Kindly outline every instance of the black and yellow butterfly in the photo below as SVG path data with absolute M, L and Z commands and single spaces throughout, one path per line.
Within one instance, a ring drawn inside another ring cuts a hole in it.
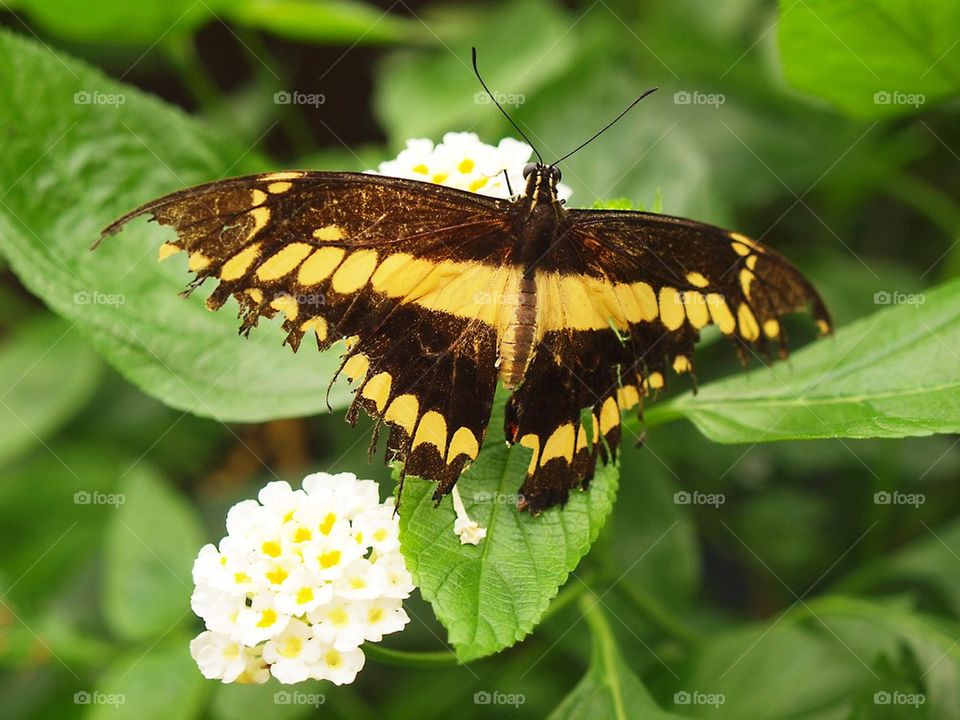
M 667 371 L 690 372 L 700 329 L 712 323 L 737 343 L 764 351 L 773 342 L 785 353 L 781 315 L 810 306 L 822 332 L 830 332 L 830 318 L 815 289 L 783 256 L 741 235 L 685 219 L 644 212 L 566 209 L 557 198 L 558 168 L 538 163 L 525 167 L 526 191 L 511 200 L 492 198 L 428 183 L 368 174 L 313 172 L 282 172 L 229 179 L 177 192 L 144 205 L 105 228 L 106 236 L 144 213 L 177 230 L 178 240 L 162 245 L 160 258 L 186 250 L 195 287 L 210 277 L 219 282 L 206 304 L 218 310 L 231 295 L 239 301 L 243 332 L 282 311 L 288 344 L 296 351 L 305 333 L 314 334 L 321 350 L 344 338 L 347 344 L 340 371 L 359 385 L 346 419 L 355 423 L 359 407 L 389 426 L 388 458 L 403 460 L 406 473 L 438 482 L 437 499 L 451 490 L 466 465 L 477 457 L 486 431 L 498 378 L 512 392 L 506 412 L 505 438 L 533 449 L 521 505 L 535 512 L 565 500 L 570 489 L 587 484 L 599 455 L 606 463 L 620 444 L 621 412 L 639 406 L 644 396 L 665 386 Z M 580 422 L 585 409 L 592 411 L 592 421 Z

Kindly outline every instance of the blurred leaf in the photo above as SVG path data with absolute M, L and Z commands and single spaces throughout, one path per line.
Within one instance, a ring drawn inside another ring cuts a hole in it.
M 201 716 L 205 699 L 212 686 L 201 674 L 189 653 L 189 637 L 178 632 L 160 645 L 133 651 L 120 657 L 109 666 L 97 688 L 98 698 L 90 698 L 89 711 L 84 717 L 90 720 L 187 720 Z M 116 704 L 110 703 L 109 698 L 116 698 Z
M 955 410 L 960 402 L 960 364 L 956 350 L 960 347 L 960 281 L 954 281 L 919 295 L 918 305 L 906 303 L 884 309 L 838 331 L 834 337 L 821 339 L 792 356 L 790 361 L 706 385 L 697 395 L 687 394 L 649 410 L 646 416 L 651 423 L 679 416 L 689 418 L 705 435 L 717 442 L 749 442 L 830 437 L 900 437 L 960 431 L 960 417 Z
M 847 0 L 780 0 L 779 38 L 785 75 L 797 87 L 829 100 L 851 114 L 866 116 L 887 116 L 918 112 L 925 104 L 935 102 L 960 92 L 960 52 L 956 52 L 956 30 L 960 25 L 960 4 L 936 0 L 872 0 L 866 3 Z
M 618 483 L 618 470 L 615 465 L 599 466 L 587 492 L 573 492 L 564 508 L 556 506 L 535 517 L 516 508 L 517 495 L 532 452 L 518 445 L 507 449 L 501 436 L 505 395 L 500 392 L 489 426 L 488 437 L 475 463 L 461 477 L 457 484 L 469 517 L 487 529 L 487 537 L 477 545 L 461 545 L 453 529 L 455 515 L 450 496 L 434 508 L 435 483 L 409 477 L 404 482 L 400 518 L 402 551 L 419 589 L 446 628 L 459 659 L 464 662 L 495 653 L 518 642 L 530 633 L 563 583 L 589 549 L 610 512 Z
M 450 32 L 444 32 L 442 46 L 429 52 L 407 50 L 393 54 L 382 68 L 377 86 L 376 109 L 394 145 L 401 146 L 407 139 L 421 137 L 437 138 L 444 131 L 474 127 L 478 120 L 495 120 L 497 112 L 475 77 L 471 65 L 471 46 L 477 47 L 479 67 L 490 89 L 509 105 L 521 105 L 540 87 L 574 61 L 578 41 L 575 33 L 567 34 L 571 20 L 550 0 L 518 0 L 484 8 L 457 8 L 458 18 L 448 18 Z
M 4 5 L 22 12 L 44 30 L 65 39 L 92 43 L 153 45 L 171 33 L 189 33 L 213 15 L 207 3 L 192 0 L 139 0 L 134 11 L 126 0 L 101 0 L 91 3 L 80 0 L 7 0 Z
M 593 650 L 588 672 L 572 691 L 550 715 L 549 720 L 560 720 L 586 718 L 613 718 L 620 720 L 631 718 L 642 718 L 646 720 L 659 720 L 680 719 L 680 715 L 667 712 L 660 708 L 637 676 L 632 672 L 620 652 L 611 629 L 599 606 L 601 601 L 590 596 L 581 602 L 592 633 Z
M 957 623 L 946 623 L 893 604 L 883 604 L 851 597 L 829 596 L 815 600 L 798 612 L 798 617 L 806 616 L 811 627 L 825 627 L 847 651 L 866 664 L 881 652 L 889 659 L 895 659 L 904 647 L 908 648 L 917 665 L 913 679 L 924 691 L 924 711 L 939 720 L 957 720 L 960 716 L 960 645 L 957 641 Z M 879 691 L 890 694 L 900 688 L 880 686 Z
M 25 451 L 44 442 L 86 405 L 97 387 L 102 369 L 101 363 L 86 342 L 70 324 L 51 316 L 43 314 L 27 319 L 0 343 L 0 425 L 5 429 L 0 436 L 0 465 L 6 464 Z
M 0 133 L 6 138 L 0 183 L 6 192 L 0 205 L 0 246 L 23 284 L 92 339 L 97 350 L 124 375 L 148 393 L 177 408 L 223 420 L 254 421 L 315 413 L 325 408 L 324 398 L 340 349 L 321 354 L 307 347 L 296 356 L 282 345 L 282 334 L 268 323 L 248 341 L 237 338 L 237 323 L 229 307 L 216 314 L 205 310 L 201 291 L 186 301 L 177 296 L 188 280 L 183 259 L 167 268 L 156 263 L 156 249 L 167 233 L 138 222 L 91 254 L 88 249 L 102 228 L 117 215 L 158 195 L 192 183 L 255 167 L 243 164 L 247 149 L 219 139 L 217 132 L 190 120 L 178 111 L 37 44 L 0 31 Z M 330 396 L 333 407 L 345 406 L 349 394 L 342 383 Z
M 394 15 L 375 6 L 348 0 L 324 0 L 320 2 L 305 0 L 237 0 L 223 5 L 222 13 L 225 18 L 238 24 L 269 32 L 289 39 L 319 43 L 360 43 L 371 44 L 389 42 L 409 41 L 423 35 L 423 27 L 417 22 Z
M 103 600 L 105 617 L 112 630 L 124 638 L 144 640 L 162 635 L 191 615 L 189 599 L 192 591 L 191 569 L 193 560 L 203 541 L 204 533 L 193 508 L 154 473 L 139 465 L 132 468 L 117 487 L 119 506 L 110 525 L 106 548 L 106 573 Z
M 809 720 L 844 717 L 837 708 L 844 706 L 869 675 L 867 668 L 838 641 L 827 633 L 772 620 L 708 636 L 681 677 L 674 696 L 675 704 L 683 706 L 685 712 L 718 720 L 750 718 L 803 718 Z

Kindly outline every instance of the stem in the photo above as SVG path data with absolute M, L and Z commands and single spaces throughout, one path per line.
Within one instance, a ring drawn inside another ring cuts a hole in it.
M 434 651 L 407 651 L 382 647 L 376 644 L 366 643 L 363 647 L 364 652 L 373 659 L 383 664 L 404 667 L 429 668 L 454 666 L 461 664 L 454 653 L 450 650 Z

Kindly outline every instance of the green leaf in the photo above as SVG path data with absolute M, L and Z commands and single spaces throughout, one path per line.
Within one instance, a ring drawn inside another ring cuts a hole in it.
M 4 4 L 13 6 L 45 30 L 66 39 L 92 43 L 153 45 L 171 33 L 179 34 L 191 32 L 213 15 L 207 3 L 190 0 L 144 0 L 137 3 L 136 12 L 131 12 L 130 4 L 124 0 L 99 0 L 93 4 L 79 0 L 15 0 Z
M 857 115 L 878 117 L 913 113 L 960 91 L 960 52 L 956 51 L 956 30 L 960 25 L 960 4 L 936 0 L 873 0 L 866 2 L 851 0 L 780 0 L 779 40 L 786 77 L 797 87 L 829 100 L 847 112 Z
M 181 633 L 173 633 L 172 637 L 159 646 L 132 651 L 120 657 L 109 666 L 94 695 L 87 690 L 77 694 L 83 700 L 81 693 L 85 693 L 89 704 L 89 711 L 84 717 L 90 720 L 189 720 L 200 716 L 211 684 L 203 678 L 189 652 L 189 637 Z
M 236 23 L 291 39 L 321 43 L 360 43 L 369 44 L 410 40 L 423 35 L 423 25 L 397 16 L 371 5 L 344 0 L 327 0 L 323 2 L 313 2 L 306 0 L 241 0 L 225 4 L 221 10 L 224 17 Z
M 903 437 L 960 431 L 960 415 L 956 412 L 960 399 L 960 279 L 914 297 L 917 302 L 894 305 L 839 330 L 834 337 L 821 339 L 792 356 L 790 360 L 704 386 L 697 395 L 687 394 L 660 406 L 654 405 L 645 415 L 651 424 L 681 416 L 690 420 L 713 441 L 730 443 L 834 437 Z
M 162 635 L 191 616 L 190 597 L 192 591 L 191 566 L 204 537 L 200 522 L 191 506 L 152 472 L 141 466 L 134 466 L 119 485 L 116 515 L 110 524 L 106 547 L 106 573 L 103 599 L 105 616 L 112 630 L 124 638 L 144 640 Z
M 593 597 L 584 597 L 580 604 L 591 629 L 593 650 L 590 665 L 587 673 L 571 692 L 549 716 L 550 720 L 560 720 L 586 718 L 601 718 L 659 720 L 680 719 L 680 715 L 667 712 L 661 709 L 639 679 L 630 669 L 620 652 L 609 624 L 599 606 L 601 601 Z
M 500 395 L 494 409 L 485 443 L 475 463 L 461 477 L 457 484 L 469 516 L 488 530 L 480 545 L 461 545 L 453 529 L 455 513 L 449 496 L 436 508 L 432 499 L 436 484 L 409 476 L 404 483 L 400 517 L 402 551 L 419 589 L 446 628 L 459 659 L 464 662 L 495 653 L 518 642 L 530 633 L 563 583 L 589 549 L 610 512 L 618 484 L 617 465 L 599 466 L 587 492 L 573 492 L 565 508 L 554 507 L 535 517 L 516 509 L 516 498 L 529 464 L 530 450 L 517 445 L 507 449 L 502 438 L 504 395 Z
M 21 323 L 0 345 L 0 425 L 5 429 L 0 436 L 0 465 L 6 464 L 29 449 L 41 444 L 85 406 L 97 387 L 102 368 L 101 363 L 78 332 L 69 324 L 49 315 L 40 315 Z
M 96 349 L 119 371 L 146 392 L 179 409 L 230 421 L 255 421 L 321 412 L 329 380 L 338 364 L 338 349 L 320 355 L 307 344 L 297 356 L 282 345 L 282 333 L 269 323 L 246 340 L 237 337 L 238 324 L 229 307 L 216 314 L 205 310 L 201 291 L 185 301 L 177 296 L 189 279 L 182 258 L 159 265 L 155 251 L 170 232 L 139 222 L 90 253 L 89 248 L 103 227 L 122 212 L 178 187 L 254 169 L 244 145 L 222 141 L 217 132 L 185 117 L 181 112 L 32 42 L 0 30 L 0 132 L 5 138 L 4 161 L 0 166 L 0 248 L 23 283 L 92 340 Z M 330 396 L 333 407 L 344 407 L 349 395 L 342 383 Z

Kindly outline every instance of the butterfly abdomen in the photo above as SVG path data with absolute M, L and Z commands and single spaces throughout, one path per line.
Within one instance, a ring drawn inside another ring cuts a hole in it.
M 522 276 L 520 280 L 512 315 L 504 328 L 499 345 L 499 378 L 507 388 L 514 388 L 519 384 L 530 361 L 536 333 L 537 299 L 535 280 L 531 277 Z

